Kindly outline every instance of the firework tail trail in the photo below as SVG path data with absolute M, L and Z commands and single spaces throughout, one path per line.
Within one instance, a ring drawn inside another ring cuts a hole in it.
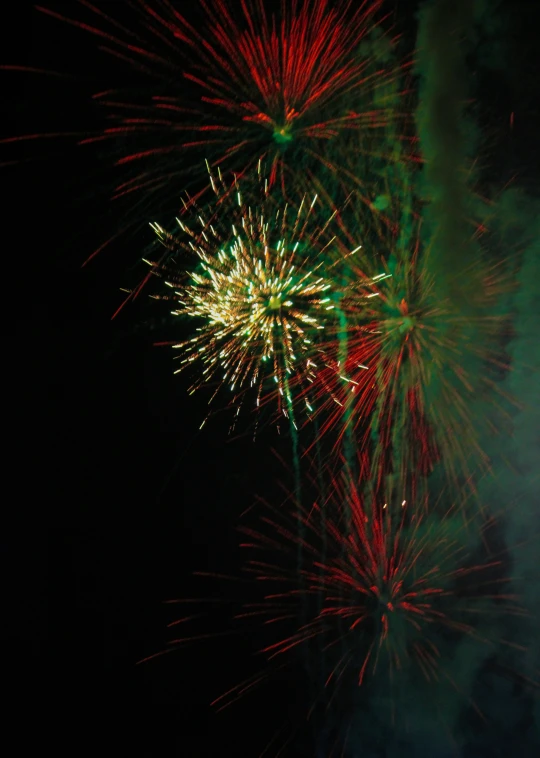
M 304 589 L 303 569 L 304 565 L 304 558 L 302 546 L 305 540 L 305 524 L 302 516 L 301 505 L 302 490 L 301 489 L 301 470 L 299 446 L 299 437 L 298 430 L 295 420 L 294 408 L 287 371 L 284 371 L 284 393 L 286 401 L 292 445 L 294 480 L 294 499 L 297 509 L 297 526 L 298 532 L 297 555 L 297 567 L 299 588 Z M 302 604 L 301 615 L 302 624 L 307 623 L 308 615 L 307 596 Z M 308 670 L 311 662 L 308 651 L 304 650 L 304 664 Z M 302 593 L 303 598 L 306 593 Z
M 286 401 L 287 413 L 289 420 L 292 445 L 295 498 L 299 505 L 301 502 L 301 471 L 299 449 L 299 438 L 297 426 L 295 420 L 295 416 L 293 403 L 288 376 L 286 370 L 284 373 L 284 393 Z M 301 547 L 300 549 L 299 569 L 301 569 Z M 299 519 L 299 529 L 302 529 L 302 523 Z
M 295 415 L 294 408 L 288 375 L 286 361 L 284 361 L 283 372 L 283 387 L 292 445 L 292 451 L 294 478 L 294 494 L 298 509 L 297 526 L 298 530 L 297 565 L 299 580 L 301 582 L 302 575 L 303 559 L 302 544 L 305 534 L 305 529 L 300 512 L 301 496 L 301 470 L 299 448 L 299 438 L 298 429 L 295 420 Z M 305 610 L 307 615 L 307 607 Z
M 343 451 L 346 467 L 352 471 L 354 465 L 355 445 L 353 428 L 354 430 L 352 407 L 352 392 L 346 392 L 346 397 L 343 417 L 344 421 L 343 447 Z M 348 323 L 346 315 L 341 308 L 339 309 L 338 356 L 338 362 L 343 371 L 346 371 L 348 355 Z M 344 384 L 348 384 L 347 379 L 343 377 Z

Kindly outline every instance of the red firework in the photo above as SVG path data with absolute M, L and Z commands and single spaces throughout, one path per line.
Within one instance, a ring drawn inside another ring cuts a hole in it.
M 270 659 L 285 665 L 293 654 L 308 650 L 311 668 L 315 659 L 321 667 L 327 699 L 332 699 L 345 682 L 363 685 L 375 677 L 391 682 L 401 673 L 410 680 L 418 674 L 427 682 L 445 681 L 456 687 L 444 659 L 465 634 L 481 642 L 487 642 L 477 620 L 503 604 L 505 613 L 522 613 L 513 596 L 504 593 L 504 561 L 483 548 L 483 560 L 478 561 L 478 533 L 473 540 L 461 505 L 442 509 L 440 500 L 426 516 L 416 510 L 413 502 L 378 502 L 370 495 L 363 496 L 361 486 L 349 474 L 331 481 L 328 497 L 305 508 L 295 504 L 296 511 L 268 508 L 260 529 L 241 529 L 248 539 L 242 545 L 252 552 L 246 567 L 248 574 L 269 588 L 262 602 L 249 605 L 237 618 L 261 618 L 273 638 L 261 650 Z M 222 704 L 251 688 L 245 683 L 218 700 Z M 480 529 L 485 545 L 496 522 L 492 520 Z M 300 550 L 302 567 L 299 575 L 297 563 Z
M 168 0 L 130 2 L 138 26 L 121 23 L 98 5 L 79 0 L 96 18 L 92 24 L 70 19 L 44 7 L 39 10 L 93 33 L 104 43 L 102 48 L 126 62 L 151 82 L 151 95 L 134 98 L 116 89 L 94 95 L 97 101 L 106 108 L 112 124 L 101 133 L 82 142 L 113 141 L 122 152 L 115 162 L 128 171 L 116 190 L 116 197 L 141 189 L 146 194 L 166 187 L 169 198 L 173 181 L 180 178 L 184 190 L 186 173 L 202 164 L 201 157 L 239 175 L 255 167 L 261 159 L 270 167 L 270 182 L 309 184 L 308 191 L 321 190 L 327 179 L 337 175 L 340 182 L 365 188 L 366 174 L 352 167 L 341 138 L 352 133 L 365 135 L 363 146 L 355 144 L 355 155 L 373 155 L 373 138 L 402 116 L 400 81 L 408 66 L 388 63 L 396 39 L 384 34 L 377 18 L 383 0 L 331 2 L 327 0 L 282 0 L 277 14 L 270 12 L 263 0 L 233 0 L 198 1 L 202 17 L 195 25 Z M 185 165 L 188 155 L 193 156 L 193 165 Z

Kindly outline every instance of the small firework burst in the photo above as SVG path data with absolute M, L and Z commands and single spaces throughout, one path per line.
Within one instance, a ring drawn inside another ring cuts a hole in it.
M 168 298 L 176 305 L 172 314 L 196 319 L 199 325 L 195 336 L 173 346 L 180 352 L 180 370 L 199 363 L 200 372 L 193 385 L 193 389 L 206 385 L 228 386 L 235 395 L 235 403 L 248 386 L 256 388 L 256 404 L 260 405 L 262 397 L 277 392 L 279 408 L 288 416 L 292 413 L 291 382 L 303 385 L 314 381 L 320 334 L 334 322 L 343 293 L 338 272 L 360 247 L 346 253 L 330 229 L 336 214 L 330 214 L 324 225 L 320 225 L 321 210 L 316 197 L 302 200 L 297 207 L 276 204 L 264 180 L 259 184 L 260 194 L 253 206 L 243 198 L 241 182 L 234 182 L 234 189 L 211 177 L 217 201 L 207 217 L 199 213 L 195 229 L 179 219 L 179 235 L 169 234 L 156 224 L 154 228 L 167 249 L 178 252 L 177 275 L 171 257 L 167 266 L 150 262 L 154 272 L 163 276 L 174 293 Z M 370 292 L 375 283 L 366 281 L 365 287 Z M 362 285 L 357 281 L 353 289 L 358 290 Z M 190 260 L 195 264 L 188 275 Z

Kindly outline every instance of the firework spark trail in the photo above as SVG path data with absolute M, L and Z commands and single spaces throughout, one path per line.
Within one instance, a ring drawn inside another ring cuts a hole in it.
M 352 398 L 350 393 L 347 394 L 343 410 L 343 452 L 346 463 L 349 468 L 353 466 L 355 451 L 355 447 L 353 435 L 352 416 L 351 410 Z M 338 352 L 338 368 L 345 368 L 348 363 L 348 354 L 349 328 L 347 316 L 341 307 L 339 313 Z M 347 380 L 343 379 L 344 383 Z

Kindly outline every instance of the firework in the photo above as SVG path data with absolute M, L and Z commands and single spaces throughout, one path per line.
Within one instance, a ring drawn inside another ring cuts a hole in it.
M 126 170 L 125 179 L 116 187 L 116 197 L 143 190 L 147 201 L 153 192 L 166 188 L 169 196 L 175 178 L 185 187 L 187 153 L 194 157 L 191 174 L 204 156 L 211 164 L 239 175 L 255 167 L 261 159 L 269 166 L 269 182 L 317 193 L 337 176 L 339 181 L 364 187 L 367 179 L 366 163 L 356 172 L 344 144 L 332 155 L 334 145 L 353 133 L 362 137 L 355 140 L 354 154 L 381 162 L 381 145 L 375 150 L 372 139 L 403 115 L 401 79 L 409 66 L 392 63 L 395 38 L 384 32 L 377 18 L 383 0 L 355 4 L 347 0 L 332 4 L 327 0 L 282 1 L 277 12 L 270 12 L 261 0 L 198 2 L 201 18 L 194 24 L 167 0 L 149 3 L 138 0 L 132 22 L 120 21 L 99 6 L 81 3 L 93 16 L 89 22 L 67 18 L 45 8 L 40 10 L 95 34 L 108 52 L 132 66 L 140 78 L 140 96 L 110 88 L 95 98 L 107 111 L 112 123 L 100 134 L 83 139 L 84 143 L 110 141 L 122 151 L 115 161 Z M 150 81 L 150 95 L 144 96 L 144 80 Z M 368 204 L 375 198 L 366 196 Z
M 378 266 L 386 271 L 385 276 L 378 275 L 378 289 L 354 303 L 354 297 L 348 300 L 349 319 L 344 350 L 336 337 L 323 348 L 325 358 L 311 391 L 311 404 L 321 411 L 321 431 L 335 430 L 340 440 L 348 429 L 355 429 L 361 448 L 372 451 L 373 473 L 379 488 L 388 491 L 390 480 L 413 482 L 412 496 L 416 497 L 415 482 L 430 473 L 440 460 L 454 483 L 462 475 L 469 476 L 474 468 L 473 462 L 488 465 L 479 442 L 480 421 L 472 412 L 473 403 L 489 402 L 495 414 L 497 388 L 490 375 L 490 366 L 497 363 L 497 345 L 507 326 L 507 320 L 496 312 L 499 297 L 511 280 L 479 261 L 457 276 L 452 286 L 469 296 L 468 304 L 442 297 L 435 277 L 430 274 L 430 256 L 418 233 L 410 251 L 399 250 L 399 240 L 395 237 L 392 255 Z M 364 262 L 361 276 L 366 277 L 371 263 Z
M 480 611 L 486 611 L 492 601 L 507 603 L 506 612 L 522 612 L 504 592 L 504 560 L 491 554 L 478 564 L 477 540 L 463 516 L 462 505 L 446 508 L 440 498 L 427 517 L 419 513 L 414 503 L 399 499 L 377 502 L 348 472 L 340 478 L 333 478 L 325 502 L 314 501 L 308 509 L 295 505 L 299 513 L 287 515 L 287 509 L 272 509 L 262 516 L 262 530 L 242 529 L 248 539 L 242 545 L 255 551 L 246 566 L 248 573 L 271 588 L 263 602 L 249 607 L 244 615 L 272 620 L 274 641 L 264 646 L 264 654 L 278 660 L 307 646 L 312 653 L 315 646 L 325 659 L 325 686 L 339 687 L 346 681 L 362 685 L 382 674 L 392 679 L 402 671 L 416 671 L 429 682 L 451 676 L 440 663 L 450 633 L 455 640 L 465 634 L 484 641 L 477 622 Z M 306 558 L 301 576 L 291 567 L 299 539 Z M 301 517 L 305 529 L 301 538 L 293 524 L 295 515 Z M 492 519 L 481 527 L 485 539 L 495 523 Z M 277 630 L 280 621 L 288 630 L 282 637 Z M 300 625 L 290 633 L 291 619 Z
M 332 213 L 321 227 L 319 217 L 324 214 L 315 198 L 304 198 L 297 207 L 275 203 L 268 191 L 268 183 L 261 178 L 255 206 L 244 200 L 242 183 L 234 182 L 234 192 L 227 184 L 211 177 L 217 201 L 205 216 L 195 210 L 197 225 L 191 226 L 179 219 L 180 232 L 173 236 L 156 224 L 154 228 L 171 256 L 176 253 L 176 269 L 171 258 L 166 265 L 149 261 L 153 272 L 162 276 L 173 291 L 169 299 L 175 306 L 173 315 L 195 319 L 196 335 L 173 346 L 180 352 L 178 372 L 196 364 L 200 367 L 192 389 L 207 385 L 230 388 L 237 403 L 245 388 L 254 386 L 257 407 L 265 396 L 277 394 L 279 408 L 287 415 L 292 414 L 291 384 L 303 386 L 315 381 L 318 349 L 322 333 L 334 323 L 348 285 L 340 277 L 347 260 L 361 249 L 345 251 L 331 230 L 336 214 Z M 357 280 L 352 289 L 371 292 L 375 283 Z

